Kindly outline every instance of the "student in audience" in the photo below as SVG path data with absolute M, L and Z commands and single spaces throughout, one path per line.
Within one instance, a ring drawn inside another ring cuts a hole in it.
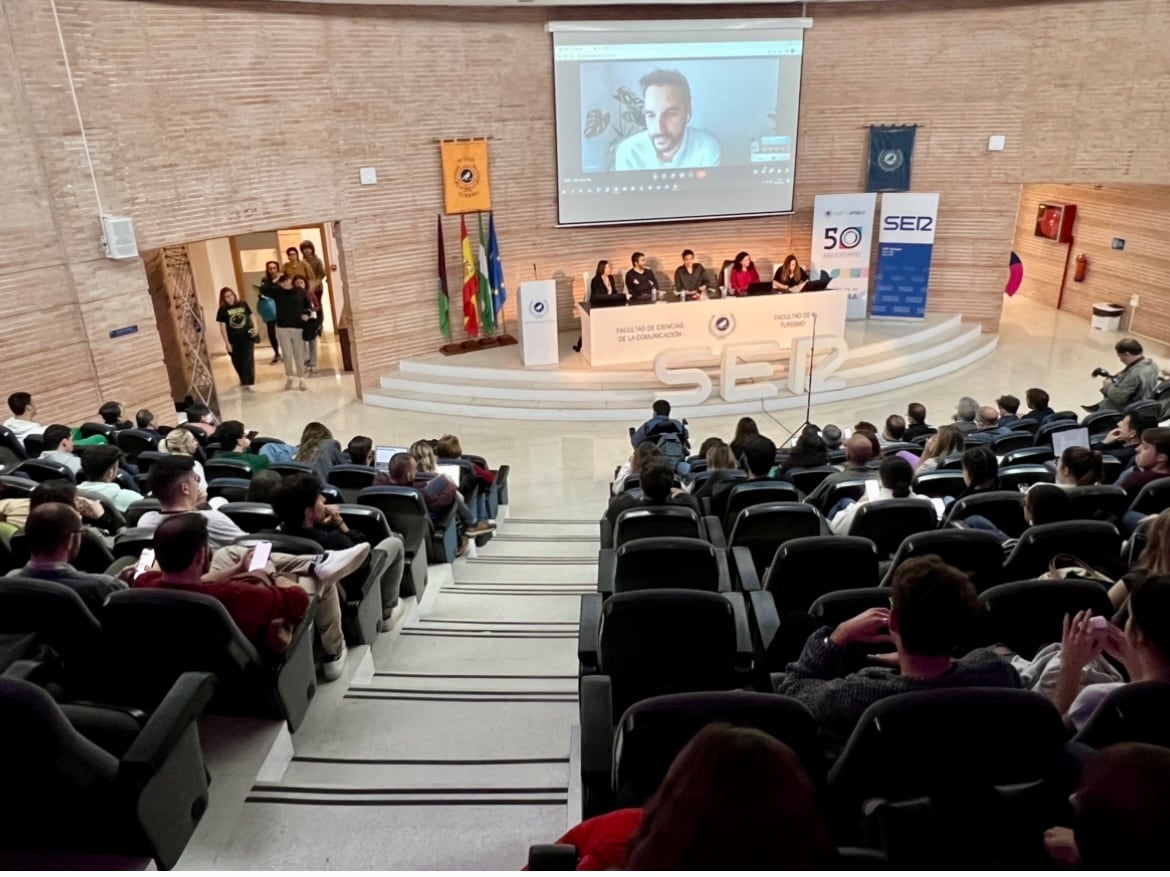
M 962 432 L 955 425 L 944 425 L 933 435 L 928 438 L 920 458 L 913 458 L 913 455 L 905 451 L 898 452 L 898 456 L 902 457 L 915 466 L 915 474 L 922 474 L 936 470 L 943 460 L 954 454 L 963 452 L 965 445 L 965 440 Z
M 711 473 L 697 487 L 692 490 L 692 495 L 696 498 L 708 497 L 725 482 L 738 481 L 732 473 L 738 473 L 738 467 L 728 445 L 718 439 L 717 442 L 708 446 L 705 455 L 705 459 L 707 463 L 707 471 Z
M 737 461 L 742 457 L 744 450 L 744 443 L 746 439 L 752 436 L 756 436 L 760 434 L 756 423 L 752 417 L 741 417 L 737 423 L 733 438 L 729 445 L 733 455 Z
M 245 497 L 245 501 L 271 504 L 272 496 L 281 483 L 283 477 L 277 472 L 269 469 L 255 472 L 250 479 Z
M 820 432 L 821 437 L 825 443 L 827 450 L 831 452 L 840 449 L 843 437 L 842 429 L 838 426 L 830 423 L 825 426 Z
M 413 443 L 410 448 L 410 455 L 414 458 L 417 468 L 414 476 L 415 486 L 438 479 L 446 481 L 455 488 L 453 500 L 457 507 L 457 513 L 465 534 L 474 536 L 494 530 L 496 525 L 486 521 L 480 521 L 474 511 L 468 507 L 456 485 L 437 471 L 437 462 L 433 448 L 429 442 L 419 440 Z M 443 510 L 452 503 L 447 502 L 442 506 Z
M 759 274 L 748 252 L 742 251 L 736 255 L 730 274 L 730 289 L 733 296 L 746 296 L 749 288 L 752 284 L 760 282 Z
M 182 513 L 170 516 L 158 525 L 153 542 L 158 570 L 149 570 L 133 578 L 132 588 L 170 588 L 204 594 L 221 601 L 243 634 L 259 648 L 280 655 L 288 646 L 293 632 L 307 611 L 312 594 L 321 600 L 315 623 L 324 652 L 323 673 L 329 682 L 340 677 L 346 658 L 337 582 L 361 566 L 370 551 L 366 544 L 321 555 L 272 554 L 264 569 L 249 570 L 253 550 L 240 545 L 214 551 L 205 515 Z
M 1124 471 L 1116 483 L 1122 487 L 1131 499 L 1135 498 L 1144 486 L 1150 482 L 1170 475 L 1170 428 L 1156 428 L 1144 430 L 1131 468 Z
M 195 457 L 199 452 L 199 446 L 198 441 L 189 429 L 181 427 L 170 430 L 165 436 L 160 449 L 169 454 L 184 455 L 192 458 L 193 468 L 201 493 L 206 495 L 207 483 L 202 465 Z
M 747 481 L 771 480 L 771 472 L 775 465 L 776 449 L 773 440 L 761 435 L 755 435 L 745 439 L 741 456 L 741 467 L 747 471 Z M 710 505 L 712 514 L 722 519 L 725 514 L 730 491 L 737 484 L 742 482 L 726 480 L 710 492 Z
M 1111 455 L 1119 460 L 1124 468 L 1128 468 L 1132 463 L 1141 439 L 1141 435 L 1144 430 L 1158 427 L 1157 419 L 1154 415 L 1143 412 L 1130 412 L 1121 418 L 1116 427 L 1108 433 L 1102 442 L 1094 446 L 1097 450 Z
M 487 488 L 494 484 L 495 478 L 495 473 L 475 461 L 470 459 L 465 456 L 458 437 L 454 435 L 448 434 L 441 437 L 437 442 L 435 448 L 436 457 L 440 460 L 466 461 L 471 462 L 475 478 L 481 487 Z
M 628 304 L 649 304 L 654 302 L 658 291 L 657 282 L 653 271 L 647 269 L 646 256 L 641 252 L 634 252 L 631 256 L 632 268 L 625 273 L 625 292 L 628 297 Z
M 24 529 L 30 558 L 23 568 L 12 570 L 7 576 L 19 576 L 55 582 L 69 587 L 76 591 L 91 611 L 97 612 L 109 594 L 127 587 L 124 583 L 111 576 L 80 572 L 71 565 L 80 551 L 84 530 L 82 519 L 75 509 L 68 505 L 53 502 L 39 505 L 30 512 Z
M 782 480 L 788 480 L 789 473 L 794 469 L 822 467 L 828 465 L 828 448 L 818 429 L 807 430 L 800 435 L 784 463 L 779 467 L 775 477 Z
M 1103 458 L 1099 451 L 1076 447 L 1068 447 L 1063 451 L 1057 466 L 1056 483 L 1059 487 L 1070 489 L 1074 487 L 1097 485 L 1103 481 Z
M 1061 661 L 1057 684 L 1052 696 L 1054 703 L 1074 729 L 1078 730 L 1085 725 L 1106 697 L 1126 682 L 1102 682 L 1082 686 L 1082 669 L 1106 652 L 1123 667 L 1131 683 L 1154 682 L 1170 683 L 1170 575 L 1147 576 L 1130 592 L 1128 619 L 1123 630 L 1110 623 L 1100 628 L 1094 626 L 1091 611 L 1084 610 L 1071 617 L 1065 615 L 1061 645 Z
M 4 421 L 3 426 L 11 431 L 17 439 L 23 441 L 28 435 L 41 434 L 45 428 L 39 423 L 35 421 L 37 410 L 29 393 L 25 392 L 19 392 L 9 395 L 7 402 L 13 416 Z
M 976 422 L 979 406 L 978 402 L 973 398 L 964 396 L 957 402 L 955 414 L 951 417 L 957 427 L 963 434 L 974 433 L 978 428 Z
M 1025 401 L 1029 409 L 1022 419 L 1034 420 L 1041 425 L 1054 415 L 1055 411 L 1050 406 L 1050 396 L 1046 391 L 1040 388 L 1029 388 L 1025 395 Z
M 375 455 L 373 439 L 367 436 L 357 435 L 352 438 L 344 451 L 349 463 L 356 465 L 373 467 L 375 463 Z
M 1027 492 L 1020 496 L 1024 519 L 1028 527 L 1066 521 L 1073 518 L 1072 506 L 1066 490 L 1057 485 L 1040 482 L 1030 486 Z M 993 534 L 1004 546 L 1006 550 L 1014 546 L 1018 540 L 1007 535 L 985 516 L 976 514 L 964 517 L 961 522 L 964 528 L 984 530 Z
M 920 403 L 909 403 L 906 416 L 907 424 L 902 440 L 911 441 L 923 435 L 929 434 L 932 428 L 926 423 L 926 407 Z
M 115 480 L 117 476 L 122 455 L 119 449 L 110 445 L 87 447 L 81 459 L 81 469 L 83 480 L 79 484 L 79 490 L 100 495 L 110 500 L 119 512 L 124 512 L 132 503 L 143 499 L 142 495 L 136 491 L 123 488 Z
M 819 507 L 835 485 L 844 481 L 875 477 L 877 473 L 868 467 L 868 462 L 877 455 L 876 438 L 871 434 L 855 432 L 846 442 L 846 460 L 842 471 L 828 475 L 806 498 L 806 501 Z
M 996 401 L 999 416 L 998 421 L 1000 426 L 1009 428 L 1019 420 L 1018 412 L 1020 404 L 1019 398 L 1009 394 L 1006 394 L 999 397 Z
M 806 704 L 818 721 L 831 754 L 838 754 L 862 714 L 869 705 L 893 694 L 940 688 L 970 687 L 1020 687 L 1018 672 L 992 649 L 980 648 L 957 660 L 951 656 L 968 635 L 977 617 L 977 595 L 967 576 L 933 555 L 906 560 L 895 572 L 891 609 L 872 608 L 832 629 L 825 626 L 810 636 L 798 661 L 789 665 L 774 687 L 777 693 L 795 697 Z M 847 674 L 846 659 L 851 644 L 894 643 L 896 665 L 886 669 L 874 667 Z
M 0 482 L 0 535 L 6 541 L 16 532 L 25 526 L 30 508 L 30 499 L 26 497 L 12 497 L 6 495 L 6 486 Z
M 322 482 L 328 484 L 328 475 L 333 466 L 348 463 L 348 458 L 330 431 L 324 424 L 315 421 L 307 424 L 303 430 L 294 460 L 311 464 Z
M 640 494 L 628 491 L 618 495 L 611 500 L 606 512 L 606 518 L 614 525 L 619 514 L 628 509 L 646 505 L 678 505 L 690 508 L 701 514 L 698 501 L 675 485 L 675 476 L 674 469 L 669 460 L 660 454 L 646 461 L 641 468 L 640 483 Z
M 323 485 L 315 475 L 304 473 L 286 475 L 271 497 L 272 508 L 281 520 L 281 531 L 290 535 L 311 540 L 328 550 L 345 550 L 359 544 L 372 542 L 369 535 L 347 525 L 337 505 L 327 505 L 321 492 Z M 393 533 L 373 546 L 388 556 L 389 564 L 380 582 L 382 599 L 384 629 L 388 630 L 392 614 L 399 601 L 401 583 L 405 565 L 404 545 L 400 537 Z
M 998 490 L 998 460 L 990 448 L 985 445 L 979 445 L 964 451 L 962 458 L 962 468 L 964 480 L 967 486 L 956 499 L 982 492 Z
M 1170 576 L 1170 510 L 1165 510 L 1151 519 L 1145 527 L 1146 543 L 1137 561 L 1111 588 L 1109 592 L 1110 599 L 1114 607 L 1120 609 L 1128 598 L 1132 590 L 1145 579 L 1152 576 Z
M 99 409 L 99 416 L 104 424 L 111 426 L 118 430 L 129 429 L 134 426 L 130 422 L 122 419 L 123 409 L 120 403 L 111 400 L 102 404 Z
M 247 534 L 229 518 L 218 510 L 198 508 L 199 504 L 205 501 L 206 495 L 200 487 L 194 471 L 195 462 L 190 456 L 172 455 L 154 462 L 149 473 L 151 495 L 159 500 L 161 509 L 157 511 L 148 511 L 139 519 L 138 527 L 153 530 L 167 517 L 188 512 L 197 512 L 207 520 L 208 537 L 214 550 L 230 545 Z
M 112 539 L 106 537 L 105 533 L 113 536 L 119 528 L 117 522 L 108 520 L 105 508 L 100 501 L 78 493 L 77 483 L 63 479 L 51 479 L 37 485 L 29 498 L 27 507 L 30 512 L 42 505 L 50 503 L 59 503 L 74 509 L 82 518 L 84 529 L 92 531 L 96 537 L 101 539 L 108 545 L 112 544 Z
M 1102 398 L 1100 402 L 1082 406 L 1087 411 L 1121 411 L 1131 403 L 1152 398 L 1154 388 L 1158 382 L 1160 372 L 1155 362 L 1145 357 L 1141 343 L 1135 338 L 1123 338 L 1114 345 L 1117 356 L 1125 367 L 1117 374 L 1103 379 L 1100 391 Z
M 53 424 L 45 428 L 43 433 L 44 449 L 38 458 L 65 465 L 75 477 L 81 470 L 81 460 L 74 452 L 74 442 L 71 428 L 61 424 Z
M 999 412 L 997 408 L 992 406 L 981 406 L 978 410 L 976 421 L 977 430 L 966 435 L 966 441 L 970 443 L 982 443 L 990 445 L 997 439 L 1009 434 L 1010 430 L 999 423 Z
M 876 437 L 878 434 L 878 429 L 875 424 L 860 419 L 852 428 L 854 432 L 866 432 Z
M 624 492 L 626 479 L 633 475 L 639 475 L 642 464 L 652 456 L 660 456 L 661 452 L 652 441 L 643 441 L 633 450 L 627 461 L 620 466 L 611 485 L 611 494 L 616 495 Z
M 242 422 L 233 420 L 223 422 L 217 432 L 223 451 L 216 455 L 216 459 L 238 460 L 245 463 L 253 473 L 269 468 L 269 458 L 263 455 L 250 453 L 251 441 Z
M 1045 842 L 1050 855 L 1059 866 L 1097 872 L 1164 870 L 1170 867 L 1170 849 L 1166 842 L 1166 828 L 1170 823 L 1170 749 L 1145 743 L 1126 742 L 1107 747 L 1093 754 L 1087 762 L 1076 791 L 1070 798 L 1073 805 L 1073 828 L 1050 828 L 1045 834 Z
M 652 405 L 652 417 L 639 427 L 631 438 L 631 444 L 635 448 L 647 439 L 663 433 L 676 433 L 680 435 L 684 446 L 689 446 L 689 433 L 683 423 L 670 417 L 671 407 L 667 400 L 658 399 Z
M 907 428 L 905 419 L 901 416 L 896 414 L 891 414 L 886 419 L 882 433 L 878 436 L 880 445 L 884 447 L 889 444 L 896 443 L 902 443 L 905 439 L 905 433 Z
M 912 494 L 910 488 L 914 476 L 913 469 L 907 461 L 897 456 L 890 456 L 882 459 L 878 474 L 880 484 L 878 499 L 915 499 L 929 504 L 931 501 L 929 497 Z M 831 514 L 830 526 L 834 534 L 847 535 L 859 508 L 868 501 L 864 494 L 861 499 L 856 501 L 848 498 L 841 501 L 835 514 Z
M 158 430 L 153 413 L 148 409 L 143 408 L 138 410 L 135 416 L 136 428 L 153 433 L 161 439 L 163 434 Z

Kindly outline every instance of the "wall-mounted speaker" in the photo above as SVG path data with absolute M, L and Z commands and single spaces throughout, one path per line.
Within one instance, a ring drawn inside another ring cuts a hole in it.
M 137 257 L 138 253 L 132 217 L 128 217 L 103 214 L 102 219 L 103 246 L 106 256 L 111 259 L 129 259 Z

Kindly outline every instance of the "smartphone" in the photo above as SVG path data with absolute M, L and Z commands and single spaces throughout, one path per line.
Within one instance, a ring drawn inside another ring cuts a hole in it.
M 271 553 L 272 543 L 268 541 L 259 541 L 254 547 L 251 561 L 249 565 L 249 571 L 261 570 L 266 567 Z
M 865 496 L 868 501 L 874 501 L 879 499 L 880 495 L 880 483 L 876 480 L 870 480 L 865 483 Z
M 1105 616 L 1100 615 L 1096 616 L 1091 616 L 1089 623 L 1091 628 L 1095 630 L 1101 630 L 1105 629 L 1110 625 L 1108 620 Z
M 155 559 L 155 552 L 153 548 L 144 548 L 135 566 L 135 577 L 149 570 L 154 565 Z

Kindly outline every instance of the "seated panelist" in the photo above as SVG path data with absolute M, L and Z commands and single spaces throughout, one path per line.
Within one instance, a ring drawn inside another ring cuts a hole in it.
M 809 280 L 809 274 L 799 263 L 794 254 L 789 254 L 776 271 L 773 280 L 773 287 L 778 290 L 784 292 L 792 291 Z
M 625 274 L 625 289 L 631 304 L 648 304 L 656 301 L 658 289 L 654 273 L 646 268 L 646 258 L 644 253 L 634 252 L 631 257 L 632 268 Z
M 730 282 L 731 294 L 735 296 L 744 296 L 748 294 L 748 288 L 754 283 L 759 283 L 759 274 L 748 252 L 742 251 L 735 258 L 730 274 Z
M 598 264 L 594 277 L 591 282 L 589 302 L 591 308 L 597 308 L 623 306 L 627 303 L 626 294 L 617 291 L 612 275 L 612 263 L 602 259 Z
M 707 292 L 706 270 L 702 264 L 696 262 L 694 252 L 686 248 L 682 253 L 683 264 L 676 269 L 674 277 L 674 286 L 676 298 L 681 297 L 689 301 L 695 301 L 701 299 Z

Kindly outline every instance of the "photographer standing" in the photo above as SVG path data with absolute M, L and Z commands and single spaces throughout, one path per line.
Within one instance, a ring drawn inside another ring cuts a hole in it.
M 1134 338 L 1124 338 L 1116 343 L 1115 350 L 1119 359 L 1126 367 L 1119 373 L 1111 376 L 1102 368 L 1093 369 L 1093 376 L 1104 376 L 1101 391 L 1103 398 L 1100 403 L 1082 406 L 1086 411 L 1110 410 L 1121 411 L 1129 404 L 1151 398 L 1159 377 L 1159 369 L 1153 361 L 1144 357 L 1141 343 Z

